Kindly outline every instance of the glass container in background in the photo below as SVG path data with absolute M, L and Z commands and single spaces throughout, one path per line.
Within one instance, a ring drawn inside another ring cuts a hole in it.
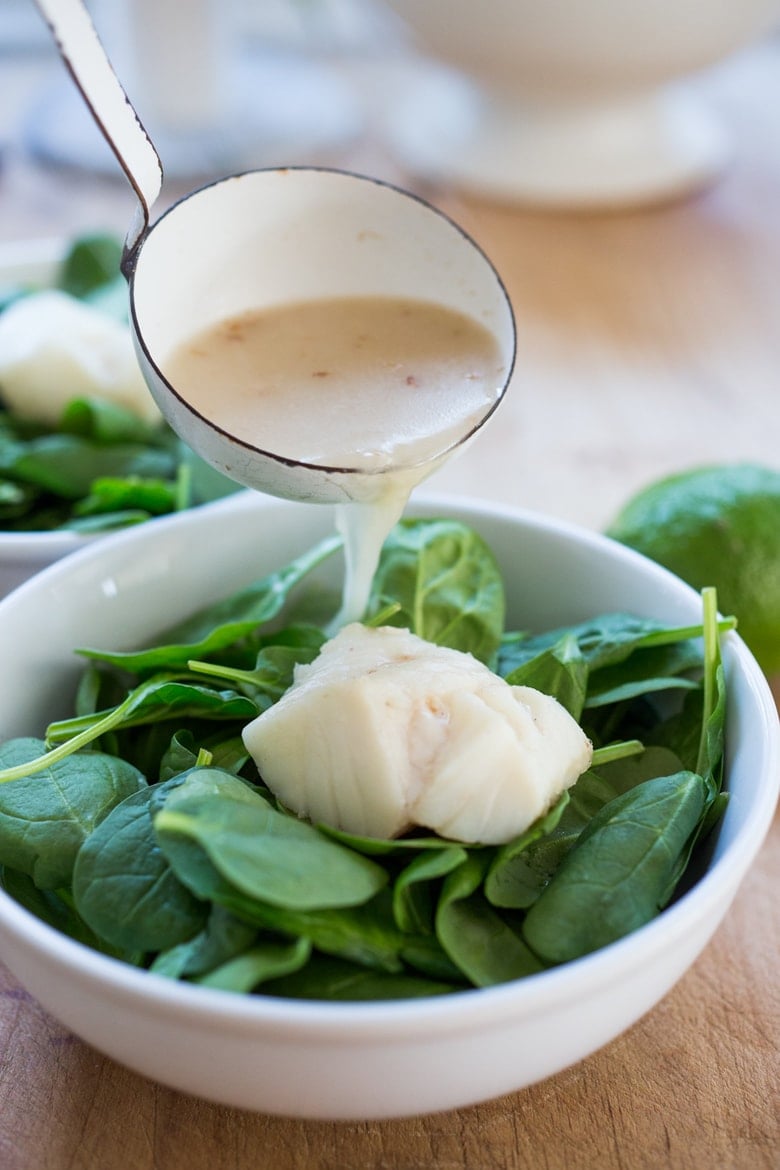
M 358 5 L 342 0 L 264 0 L 260 6 L 246 0 L 99 0 L 89 0 L 89 8 L 98 32 L 166 163 L 166 179 L 192 182 L 246 169 L 299 164 L 337 164 L 342 154 L 364 129 L 361 103 L 349 78 L 338 66 L 338 52 L 362 29 Z M 37 160 L 115 176 L 114 160 L 71 84 L 53 68 L 51 78 L 34 100 L 24 123 L 24 143 Z

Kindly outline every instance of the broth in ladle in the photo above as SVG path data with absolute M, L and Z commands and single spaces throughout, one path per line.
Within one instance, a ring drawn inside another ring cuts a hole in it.
M 339 507 L 338 524 L 345 537 L 347 570 L 341 621 L 356 620 L 362 615 L 381 546 L 415 486 L 437 466 L 445 454 L 482 421 L 500 395 L 508 374 L 498 343 L 491 332 L 477 320 L 442 305 L 405 298 L 367 296 L 302 301 L 249 312 L 213 324 L 178 347 L 163 366 L 166 376 L 199 414 L 250 445 L 304 463 L 376 473 L 377 490 L 368 501 Z

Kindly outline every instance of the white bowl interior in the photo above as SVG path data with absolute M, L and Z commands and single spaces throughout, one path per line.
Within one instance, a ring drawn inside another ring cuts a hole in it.
M 143 244 L 132 280 L 131 296 L 136 325 L 152 357 L 161 362 L 186 338 L 223 318 L 274 305 L 337 296 L 398 296 L 430 301 L 478 318 L 494 332 L 505 349 L 513 346 L 513 323 L 506 295 L 485 255 L 451 220 L 416 197 L 384 183 L 343 172 L 305 168 L 253 171 L 209 185 L 179 202 L 158 221 Z
M 6 963 L 41 1002 L 89 1043 L 144 1074 L 194 1094 L 240 1107 L 308 1117 L 363 1118 L 412 1114 L 464 1105 L 522 1087 L 577 1061 L 611 1039 L 656 1003 L 699 954 L 725 913 L 768 828 L 777 796 L 779 747 L 776 709 L 764 677 L 739 638 L 729 634 L 724 645 L 729 684 L 728 784 L 732 795 L 706 875 L 659 918 L 631 936 L 587 958 L 514 984 L 423 1001 L 365 1004 L 319 1004 L 239 996 L 169 982 L 93 953 L 47 927 L 0 892 L 0 938 Z M 191 610 L 232 591 L 308 547 L 331 528 L 331 510 L 244 496 L 112 537 L 47 569 L 0 603 L 0 736 L 39 733 L 48 719 L 68 712 L 71 687 L 80 668 L 71 651 L 80 644 L 116 648 L 138 646 Z M 458 516 L 474 524 L 495 550 L 509 589 L 509 626 L 544 628 L 616 608 L 685 624 L 699 618 L 696 593 L 652 563 L 599 536 L 537 517 L 433 498 L 415 505 L 416 514 Z

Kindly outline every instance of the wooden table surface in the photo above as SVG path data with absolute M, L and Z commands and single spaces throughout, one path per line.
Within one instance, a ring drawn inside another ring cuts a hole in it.
M 708 190 L 679 203 L 606 215 L 556 214 L 476 203 L 444 190 L 425 191 L 473 232 L 498 266 L 514 301 L 520 328 L 516 383 L 492 424 L 475 445 L 430 482 L 431 489 L 499 500 L 601 528 L 633 489 L 663 473 L 711 461 L 753 460 L 780 467 L 780 44 L 771 43 L 745 54 L 701 83 L 737 141 L 732 168 Z M 311 1123 L 249 1114 L 195 1100 L 131 1074 L 75 1039 L 0 968 L 0 1166 L 5 1170 L 318 1170 L 377 1170 L 522 1168 L 624 1170 L 769 1170 L 780 1165 L 780 978 L 780 823 L 776 822 L 724 923 L 700 959 L 665 999 L 632 1029 L 586 1061 L 540 1084 L 497 1101 L 447 1114 L 377 1124 Z M 22 71 L 2 108 L 9 145 L 0 174 L 0 242 L 58 236 L 97 226 L 125 230 L 133 203 L 123 184 L 44 169 L 25 156 L 10 125 L 37 74 Z M 393 178 L 405 178 L 386 156 L 369 119 L 365 138 L 338 161 Z

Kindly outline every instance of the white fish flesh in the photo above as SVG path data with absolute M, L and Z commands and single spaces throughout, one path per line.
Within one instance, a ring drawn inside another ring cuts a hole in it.
M 420 825 L 450 839 L 488 844 L 504 843 L 530 827 L 589 766 L 593 747 L 578 724 L 556 700 L 531 688 L 510 685 L 469 654 L 433 645 L 401 628 L 368 628 L 354 622 L 325 644 L 315 662 L 296 668 L 293 685 L 278 702 L 244 728 L 244 741 L 266 784 L 287 808 L 306 818 L 358 834 L 389 839 Z
M 61 291 L 51 290 L 25 296 L 11 304 L 0 316 L 0 396 L 11 413 L 45 424 L 57 425 L 66 405 L 76 397 L 96 397 L 115 402 L 151 423 L 160 420 L 160 413 L 147 387 L 136 358 L 129 328 L 100 311 Z

